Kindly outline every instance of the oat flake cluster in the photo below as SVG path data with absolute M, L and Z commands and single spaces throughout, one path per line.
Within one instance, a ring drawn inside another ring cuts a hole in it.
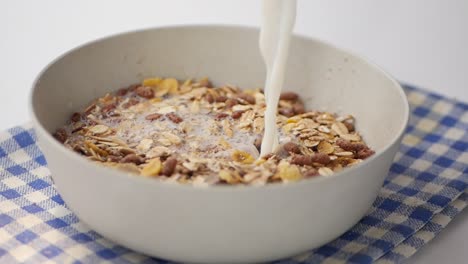
M 185 183 L 201 186 L 217 184 L 245 184 L 260 185 L 276 182 L 290 182 L 319 175 L 326 176 L 360 162 L 374 153 L 362 140 L 361 136 L 354 130 L 354 118 L 350 116 L 337 116 L 330 113 L 306 110 L 297 94 L 290 92 L 283 93 L 280 99 L 277 119 L 280 147 L 273 153 L 259 158 L 259 150 L 263 134 L 265 102 L 264 95 L 260 89 L 243 90 L 229 85 L 214 88 L 206 78 L 196 81 L 187 80 L 183 83 L 173 78 L 150 78 L 142 82 L 106 95 L 96 100 L 81 112 L 74 113 L 66 126 L 57 130 L 54 136 L 67 147 L 100 164 L 148 177 L 152 177 L 165 181 Z

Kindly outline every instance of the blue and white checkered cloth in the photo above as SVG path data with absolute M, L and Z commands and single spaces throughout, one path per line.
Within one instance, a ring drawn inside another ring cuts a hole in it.
M 291 259 L 278 261 L 276 263 L 370 263 L 375 261 L 381 263 L 395 263 L 409 257 L 427 243 L 459 213 L 468 205 L 468 104 L 463 103 L 414 88 L 405 87 L 412 109 L 412 115 L 401 148 L 378 196 L 367 214 L 359 223 L 333 242 Z M 26 262 L 31 263 L 94 263 L 99 262 L 132 263 L 169 263 L 163 260 L 148 257 L 110 242 L 83 224 L 67 207 L 54 187 L 44 157 L 36 144 L 36 138 L 31 127 L 27 125 L 13 128 L 0 134 L 0 263 Z

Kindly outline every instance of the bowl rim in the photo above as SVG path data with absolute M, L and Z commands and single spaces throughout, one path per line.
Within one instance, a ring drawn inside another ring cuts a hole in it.
M 160 181 L 154 178 L 144 177 L 93 163 L 87 160 L 80 155 L 67 148 L 56 140 L 44 127 L 36 114 L 34 107 L 36 91 L 42 77 L 52 66 L 70 54 L 83 48 L 91 46 L 101 42 L 127 35 L 138 34 L 151 31 L 181 29 L 219 29 L 259 31 L 259 27 L 253 26 L 226 24 L 216 23 L 218 24 L 165 25 L 125 31 L 97 38 L 83 43 L 62 53 L 56 57 L 50 62 L 38 73 L 33 82 L 28 97 L 28 109 L 34 125 L 34 129 L 44 136 L 48 143 L 52 144 L 54 151 L 60 151 L 62 155 L 66 155 L 74 162 L 78 162 L 82 166 L 92 167 L 96 171 L 102 170 L 113 174 L 117 177 L 124 177 L 130 180 L 136 181 L 140 181 L 145 184 L 154 184 L 160 187 L 175 188 L 205 191 L 243 191 L 257 189 L 278 189 L 299 187 L 303 185 L 319 183 L 323 181 L 328 181 L 345 177 L 344 175 L 360 169 L 372 162 L 385 153 L 402 138 L 409 121 L 409 105 L 408 100 L 402 87 L 399 82 L 379 66 L 365 57 L 358 55 L 351 51 L 339 47 L 326 41 L 316 38 L 300 34 L 293 34 L 291 37 L 306 40 L 313 41 L 318 44 L 345 53 L 351 57 L 357 59 L 375 69 L 392 82 L 394 88 L 399 94 L 404 106 L 403 121 L 398 131 L 386 145 L 369 158 L 365 159 L 361 163 L 328 176 L 319 176 L 288 183 L 278 183 L 259 185 L 212 185 L 200 187 L 188 184 L 184 184 Z

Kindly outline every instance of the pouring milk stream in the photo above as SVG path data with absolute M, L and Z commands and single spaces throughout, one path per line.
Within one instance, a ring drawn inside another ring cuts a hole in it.
M 259 44 L 261 54 L 266 65 L 267 72 L 264 92 L 266 104 L 265 117 L 265 130 L 261 148 L 261 157 L 274 151 L 278 145 L 278 140 L 276 118 L 278 103 L 285 76 L 286 64 L 288 56 L 291 35 L 295 21 L 296 11 L 296 0 L 262 0 L 262 20 Z

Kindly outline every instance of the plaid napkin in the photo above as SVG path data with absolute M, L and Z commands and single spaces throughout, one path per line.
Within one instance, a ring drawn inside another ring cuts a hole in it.
M 410 256 L 427 243 L 459 213 L 468 205 L 468 105 L 411 87 L 405 87 L 412 109 L 411 120 L 399 152 L 382 188 L 372 207 L 359 223 L 333 242 L 291 259 L 277 261 L 277 263 L 370 263 L 376 261 L 380 263 L 392 263 L 399 262 Z M 20 262 L 37 263 L 42 262 L 55 263 L 92 263 L 106 261 L 118 263 L 169 263 L 166 261 L 145 256 L 110 242 L 84 225 L 67 207 L 55 189 L 44 157 L 36 144 L 36 138 L 30 125 L 13 128 L 0 134 L 0 263 L 13 263 Z

